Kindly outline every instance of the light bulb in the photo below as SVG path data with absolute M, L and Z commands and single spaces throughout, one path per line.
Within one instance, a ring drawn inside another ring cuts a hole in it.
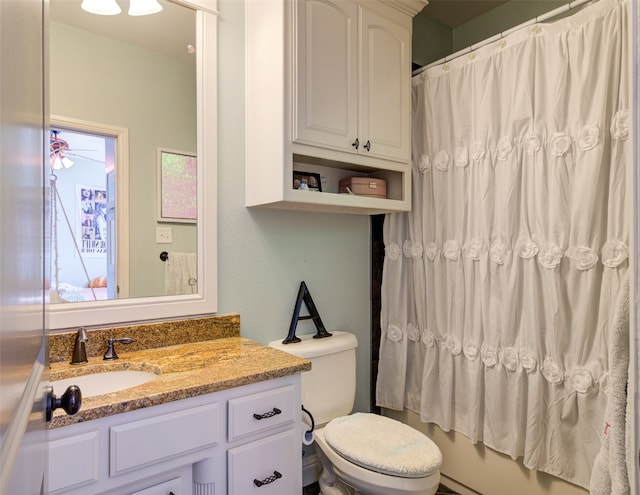
M 62 166 L 64 166 L 64 168 L 69 168 L 74 165 L 74 162 L 70 159 L 67 157 L 62 157 L 61 162 L 62 162 Z
M 58 154 L 56 152 L 55 157 L 52 162 L 52 168 L 55 170 L 59 170 L 63 168 L 62 162 Z

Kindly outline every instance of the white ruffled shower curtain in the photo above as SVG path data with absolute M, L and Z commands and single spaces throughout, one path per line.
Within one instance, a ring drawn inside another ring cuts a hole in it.
M 381 407 L 414 410 L 423 421 L 465 434 L 469 439 L 523 460 L 525 466 L 550 473 L 585 487 L 606 426 L 603 419 L 606 402 L 609 328 L 616 296 L 628 272 L 629 216 L 627 205 L 627 165 L 631 157 L 628 43 L 630 1 L 602 0 L 569 17 L 549 24 L 534 24 L 466 56 L 426 71 L 413 79 L 413 204 L 411 213 L 386 215 L 384 227 L 385 257 L 383 273 L 380 358 L 376 400 Z

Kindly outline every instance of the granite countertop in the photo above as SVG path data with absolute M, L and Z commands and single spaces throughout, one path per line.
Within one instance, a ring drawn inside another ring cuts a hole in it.
M 134 370 L 149 371 L 159 374 L 157 378 L 132 388 L 104 395 L 83 398 L 81 409 L 75 416 L 69 416 L 61 408 L 55 411 L 48 427 L 55 428 L 196 396 L 220 391 L 253 383 L 287 376 L 311 369 L 311 362 L 242 337 L 234 336 L 127 352 L 127 345 L 116 346 L 119 359 L 114 361 L 104 361 L 101 356 L 91 356 L 87 364 L 71 366 L 68 361 L 52 362 L 50 366 L 50 381 L 104 371 Z

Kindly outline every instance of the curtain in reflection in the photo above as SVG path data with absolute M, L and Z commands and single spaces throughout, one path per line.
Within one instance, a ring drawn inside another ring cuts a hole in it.
M 628 49 L 629 2 L 602 0 L 572 16 L 553 23 L 530 26 L 476 52 L 422 73 L 413 79 L 413 204 L 411 213 L 387 215 L 384 228 L 385 252 L 382 298 L 382 334 L 377 392 L 378 405 L 394 409 L 408 408 L 447 431 L 454 430 L 514 458 L 522 457 L 525 465 L 588 487 L 591 466 L 601 445 L 607 396 L 609 330 L 615 298 L 628 271 L 629 215 L 626 206 L 626 173 L 631 154 Z

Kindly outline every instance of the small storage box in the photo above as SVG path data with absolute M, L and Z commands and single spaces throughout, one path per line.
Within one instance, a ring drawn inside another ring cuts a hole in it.
M 352 193 L 356 195 L 386 199 L 386 181 L 382 179 L 366 177 L 351 177 L 340 180 L 339 185 L 339 193 L 344 194 Z

